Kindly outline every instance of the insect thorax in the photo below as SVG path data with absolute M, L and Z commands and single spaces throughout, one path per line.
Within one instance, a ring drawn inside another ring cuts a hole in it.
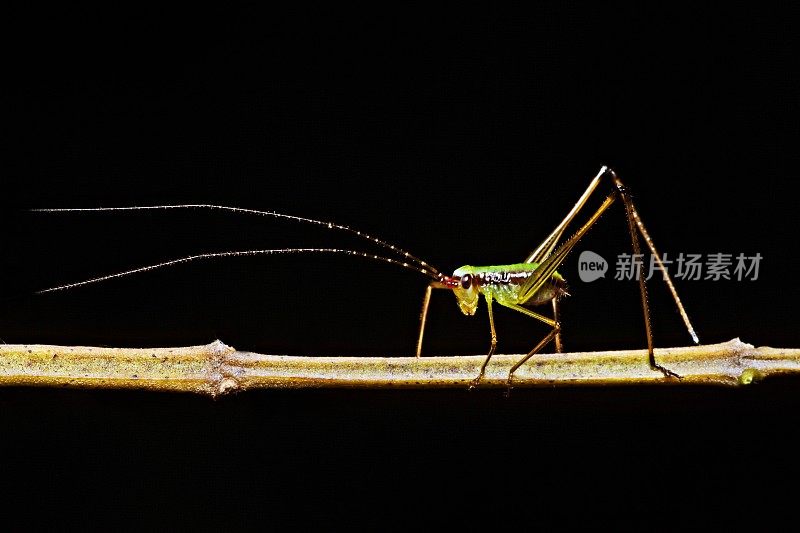
M 521 263 L 519 264 L 484 266 L 465 266 L 458 269 L 455 273 L 462 274 L 471 274 L 473 278 L 473 283 L 478 292 L 491 297 L 502 303 L 534 305 L 545 303 L 565 293 L 566 285 L 562 276 L 556 272 L 551 277 L 537 292 L 525 301 L 521 301 L 521 289 L 525 282 L 538 269 L 538 264 L 532 263 Z

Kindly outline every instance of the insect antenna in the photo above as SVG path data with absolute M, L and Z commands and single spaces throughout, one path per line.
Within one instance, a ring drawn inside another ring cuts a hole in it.
M 182 209 L 204 209 L 226 211 L 237 213 L 277 218 L 321 226 L 331 230 L 336 230 L 348 233 L 369 241 L 402 256 L 410 263 L 415 263 L 424 271 L 440 275 L 439 271 L 431 265 L 410 253 L 381 239 L 344 225 L 303 217 L 268 211 L 208 204 L 178 204 L 172 205 L 82 208 L 47 208 L 33 209 L 29 211 L 54 213 L 65 212 L 89 212 L 112 211 L 136 211 Z
M 391 258 L 354 250 L 330 248 L 285 248 L 281 249 L 268 249 L 218 252 L 197 254 L 105 275 L 77 282 L 65 284 L 36 291 L 35 294 L 42 294 L 74 288 L 139 273 L 147 272 L 166 267 L 198 260 L 217 258 L 266 255 L 300 254 L 307 253 L 332 254 L 355 256 L 396 265 L 422 274 L 430 278 L 438 281 L 441 277 L 440 273 L 420 267 L 417 265 Z

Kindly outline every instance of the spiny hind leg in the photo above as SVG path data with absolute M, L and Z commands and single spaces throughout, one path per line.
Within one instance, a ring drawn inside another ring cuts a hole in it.
M 662 271 L 663 278 L 669 289 L 687 329 L 694 341 L 698 344 L 698 339 L 696 334 L 674 286 L 649 234 L 645 228 L 628 190 L 613 170 L 608 169 L 609 174 L 624 205 L 631 242 L 633 257 L 642 257 L 638 235 L 642 236 Z M 679 375 L 659 364 L 655 358 L 652 331 L 652 320 L 649 306 L 647 286 L 645 276 L 639 271 L 638 280 L 646 335 L 649 364 L 652 369 L 658 370 L 667 377 L 681 378 Z

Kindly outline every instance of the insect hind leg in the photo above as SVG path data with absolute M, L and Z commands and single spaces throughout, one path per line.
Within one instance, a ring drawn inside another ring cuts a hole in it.
M 631 242 L 634 257 L 642 257 L 639 235 L 643 237 L 661 270 L 665 281 L 670 291 L 687 328 L 695 343 L 700 343 L 697 336 L 673 284 L 668 274 L 649 234 L 645 228 L 627 188 L 612 169 L 606 169 L 613 182 L 616 190 L 624 205 Z M 655 358 L 652 331 L 652 323 L 649 305 L 647 286 L 645 277 L 639 271 L 638 280 L 647 340 L 649 364 L 652 369 L 661 371 L 665 376 L 681 378 L 679 375 L 660 365 Z

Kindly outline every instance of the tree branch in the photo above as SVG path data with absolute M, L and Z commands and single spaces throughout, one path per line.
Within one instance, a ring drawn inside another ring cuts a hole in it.
M 36 345 L 0 345 L 0 386 L 62 386 L 86 388 L 119 388 L 193 392 L 215 396 L 240 390 L 261 388 L 347 387 L 352 388 L 428 388 L 467 387 L 477 373 L 485 356 L 424 357 L 305 357 L 266 355 L 238 351 L 218 341 L 203 346 L 168 348 L 138 349 Z M 743 385 L 767 376 L 800 372 L 800 349 L 757 348 L 736 339 L 720 344 L 655 350 L 661 364 L 680 375 L 681 379 L 668 378 L 658 371 L 649 368 L 646 350 L 553 354 L 538 354 L 514 374 L 514 387 L 566 385 L 683 384 Z M 509 369 L 521 355 L 495 355 L 481 383 L 482 387 L 505 387 Z

